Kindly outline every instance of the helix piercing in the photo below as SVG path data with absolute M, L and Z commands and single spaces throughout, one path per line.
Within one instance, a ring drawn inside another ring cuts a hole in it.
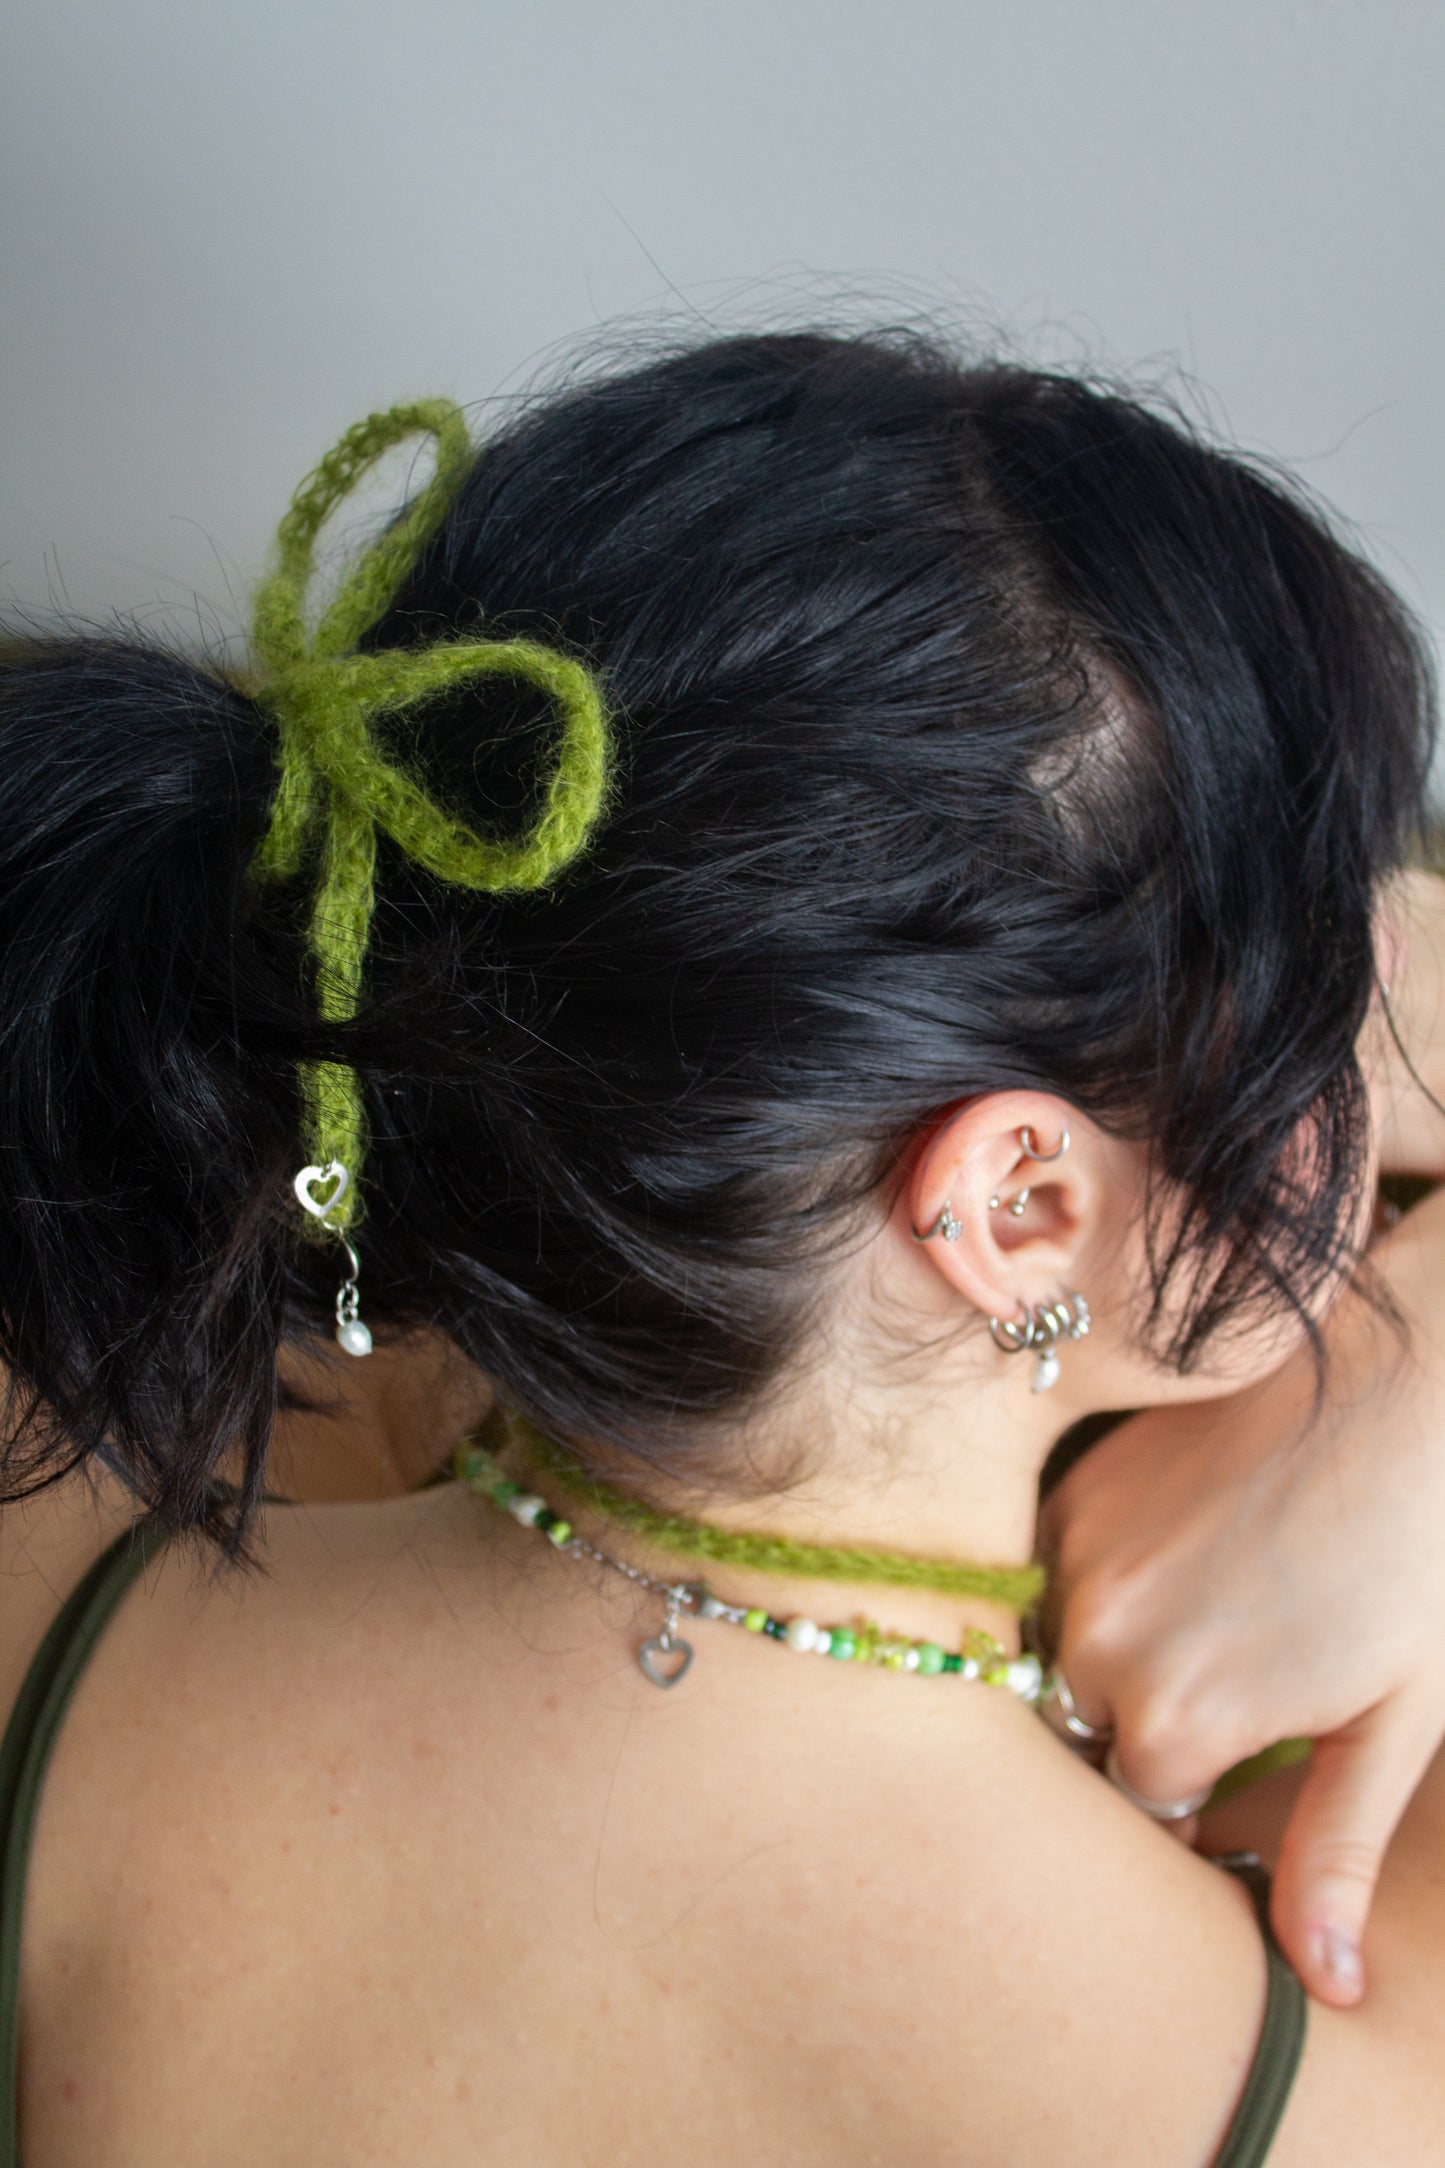
M 913 1230 L 914 1239 L 919 1242 L 926 1242 L 935 1234 L 940 1234 L 946 1242 L 952 1243 L 958 1240 L 962 1232 L 962 1222 L 953 1215 L 950 1204 L 946 1199 L 935 1219 L 925 1231 Z
M 1064 1127 L 1057 1145 L 1050 1153 L 1037 1150 L 1032 1128 L 1026 1124 L 1019 1131 L 1021 1149 L 1028 1158 L 1038 1163 L 1051 1163 L 1060 1159 L 1069 1147 L 1070 1135 L 1068 1128 Z

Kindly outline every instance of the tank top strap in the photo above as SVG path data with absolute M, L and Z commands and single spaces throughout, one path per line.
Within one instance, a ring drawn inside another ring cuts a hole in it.
M 73 1692 L 99 1637 L 131 1584 L 169 1537 L 169 1530 L 160 1522 L 145 1520 L 125 1531 L 101 1554 L 62 1604 L 30 1664 L 0 1744 L 0 2168 L 18 2168 L 18 2076 L 20 1952 L 26 1878 L 38 1805 L 47 1766 Z
M 1213 2168 L 1258 2168 L 1266 2159 L 1288 2101 L 1302 2053 L 1307 2026 L 1308 2004 L 1304 1989 L 1279 1948 L 1269 1918 L 1270 1879 L 1255 1854 L 1239 1853 L 1220 1855 L 1214 1863 L 1242 1880 L 1253 1899 L 1264 1943 L 1267 1968 L 1265 2007 L 1254 2056 L 1238 2103 Z

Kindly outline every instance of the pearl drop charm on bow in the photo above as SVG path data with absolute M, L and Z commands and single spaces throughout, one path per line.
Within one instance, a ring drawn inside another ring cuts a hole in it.
M 293 1190 L 303 1209 L 338 1239 L 347 1256 L 349 1270 L 337 1290 L 335 1309 L 335 1338 L 343 1351 L 356 1358 L 366 1357 L 373 1351 L 373 1336 L 359 1313 L 359 1258 L 355 1248 L 342 1228 L 328 1225 L 328 1215 L 340 1206 L 351 1187 L 350 1172 L 342 1162 L 333 1158 L 324 1165 L 307 1165 L 293 1178 Z

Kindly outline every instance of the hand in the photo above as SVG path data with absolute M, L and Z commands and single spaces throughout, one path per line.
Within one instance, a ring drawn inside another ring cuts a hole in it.
M 1083 1717 L 1115 1725 L 1120 1772 L 1136 1791 L 1161 1800 L 1186 1796 L 1269 1743 L 1300 1734 L 1315 1739 L 1314 1753 L 1284 1834 L 1274 1882 L 1273 1921 L 1282 1946 L 1312 1994 L 1343 2007 L 1360 1997 L 1360 1940 L 1383 1855 L 1411 1794 L 1445 1733 L 1445 1335 L 1436 1309 L 1445 1274 L 1445 1192 L 1412 1210 L 1371 1258 L 1411 1327 L 1407 1344 L 1354 1293 L 1342 1297 L 1325 1326 L 1330 1362 L 1324 1410 L 1313 1411 L 1314 1370 L 1303 1354 L 1247 1394 L 1137 1416 L 1093 1448 L 1049 1498 L 1041 1536 L 1054 1570 L 1058 1658 Z

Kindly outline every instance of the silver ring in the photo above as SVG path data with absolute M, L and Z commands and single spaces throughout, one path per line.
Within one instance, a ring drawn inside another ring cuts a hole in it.
M 1026 1124 L 1019 1131 L 1021 1149 L 1029 1159 L 1041 1164 L 1053 1163 L 1062 1157 L 1069 1147 L 1070 1137 L 1068 1128 L 1064 1126 L 1058 1145 L 1049 1153 L 1037 1151 L 1032 1128 Z
M 1215 1788 L 1212 1783 L 1181 1799 L 1165 1802 L 1157 1801 L 1137 1792 L 1124 1780 L 1119 1772 L 1115 1747 L 1111 1746 L 1105 1759 L 1104 1773 L 1109 1782 L 1134 1806 L 1154 1820 L 1167 1823 L 1183 1820 L 1200 1811 Z
M 1021 1321 L 1006 1321 L 993 1316 L 988 1319 L 988 1328 L 994 1345 L 1005 1354 L 1025 1351 L 1034 1345 L 1034 1329 L 1032 1316 L 1027 1306 L 1023 1304 Z
M 1039 1705 L 1040 1714 L 1058 1734 L 1088 1745 L 1106 1744 L 1114 1739 L 1113 1727 L 1108 1725 L 1095 1727 L 1081 1717 L 1062 1671 L 1054 1666 Z
M 914 1241 L 921 1243 L 927 1242 L 936 1234 L 941 1234 L 944 1241 L 950 1244 L 957 1241 L 962 1232 L 962 1222 L 953 1214 L 950 1202 L 945 1200 L 934 1220 L 926 1230 L 920 1232 L 916 1228 L 912 1230 Z

